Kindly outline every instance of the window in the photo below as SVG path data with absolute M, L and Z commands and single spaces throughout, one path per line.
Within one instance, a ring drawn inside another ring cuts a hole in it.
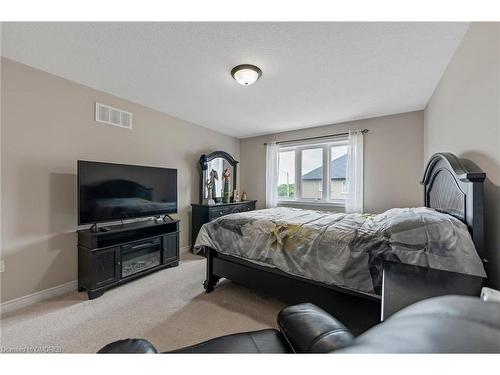
M 331 142 L 288 146 L 280 146 L 278 154 L 278 202 L 295 202 L 331 204 L 344 204 L 346 193 L 347 159 L 347 139 L 329 141 Z

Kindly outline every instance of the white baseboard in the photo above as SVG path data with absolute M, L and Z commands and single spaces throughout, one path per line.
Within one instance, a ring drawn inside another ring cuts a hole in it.
M 73 291 L 77 290 L 77 279 L 64 284 L 50 288 L 37 292 L 21 297 L 4 302 L 0 306 L 0 310 L 1 314 L 5 314 L 44 300 L 48 299 Z
M 19 309 L 41 301 L 45 300 L 70 292 L 77 290 L 78 282 L 79 281 L 75 280 L 67 283 L 30 294 L 25 296 L 10 300 L 0 304 L 0 315 L 2 315 Z M 191 245 L 180 247 L 180 253 L 183 254 L 190 252 Z

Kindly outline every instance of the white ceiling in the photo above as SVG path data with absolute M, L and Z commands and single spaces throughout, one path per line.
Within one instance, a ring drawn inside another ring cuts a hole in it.
M 278 23 L 3 23 L 2 38 L 2 55 L 20 62 L 236 137 L 242 137 L 334 123 L 351 120 L 423 109 L 468 27 L 467 23 Z M 258 65 L 264 71 L 261 78 L 254 86 L 242 87 L 229 76 L 231 68 L 243 62 Z

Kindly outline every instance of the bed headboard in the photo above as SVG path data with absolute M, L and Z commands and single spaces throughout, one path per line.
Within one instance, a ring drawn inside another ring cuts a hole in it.
M 487 175 L 477 168 L 471 165 L 464 166 L 468 164 L 466 160 L 459 160 L 453 153 L 436 153 L 430 159 L 426 167 L 422 183 L 424 186 L 424 202 L 425 206 L 453 216 L 464 222 L 468 227 L 477 251 L 480 257 L 485 261 L 484 256 L 484 214 L 483 183 Z

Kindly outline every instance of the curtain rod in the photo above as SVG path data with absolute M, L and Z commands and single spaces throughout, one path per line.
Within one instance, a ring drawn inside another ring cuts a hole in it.
M 327 135 L 298 139 L 282 141 L 277 141 L 276 144 L 290 143 L 295 142 L 314 140 L 326 138 L 330 138 L 334 137 L 345 136 L 349 134 L 348 132 L 343 132 L 345 133 L 340 133 Z M 367 129 L 363 129 L 362 132 L 363 134 L 369 132 L 369 130 Z M 264 145 L 268 145 L 270 143 L 264 143 Z

